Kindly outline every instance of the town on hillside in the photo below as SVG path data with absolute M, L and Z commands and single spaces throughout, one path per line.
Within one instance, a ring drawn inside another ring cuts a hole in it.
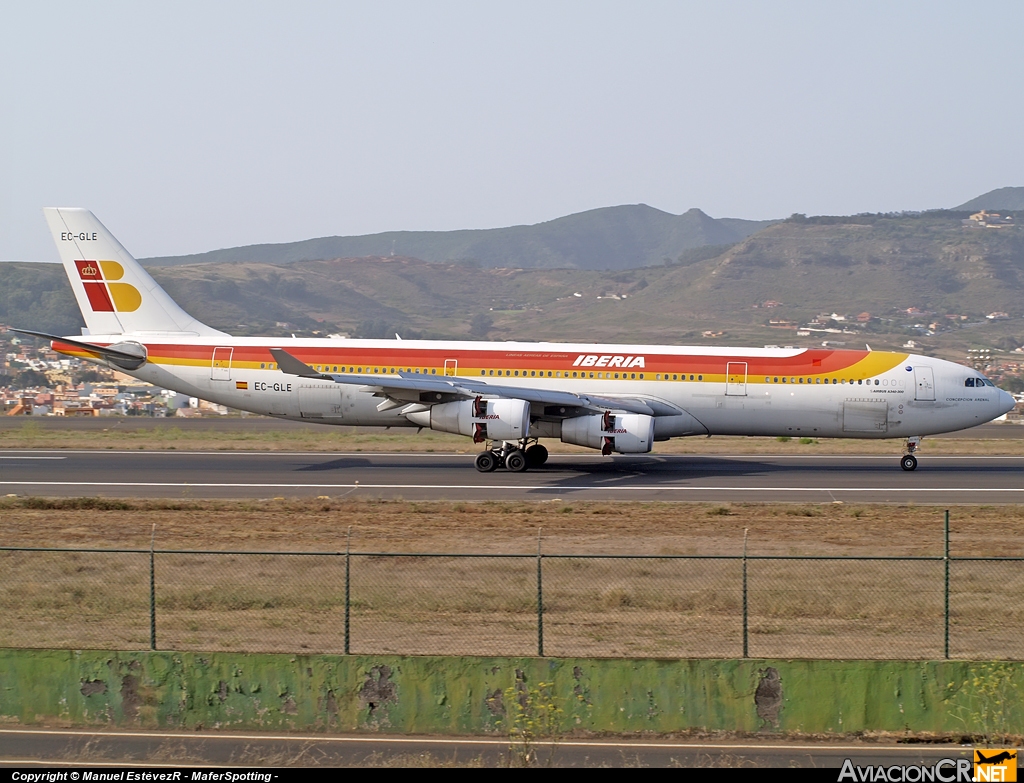
M 97 417 L 101 416 L 192 417 L 207 415 L 227 415 L 230 411 L 226 407 L 179 394 L 172 390 L 160 389 L 123 373 L 53 351 L 47 343 L 20 336 L 0 324 L 0 350 L 4 356 L 0 367 L 0 395 L 3 416 L 20 416 Z

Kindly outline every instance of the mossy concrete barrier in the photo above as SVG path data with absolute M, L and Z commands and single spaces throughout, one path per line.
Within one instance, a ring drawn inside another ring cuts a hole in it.
M 0 723 L 153 728 L 378 731 L 441 734 L 496 733 L 514 700 L 529 710 L 548 703 L 557 706 L 562 730 L 605 732 L 672 732 L 690 729 L 819 733 L 877 731 L 1024 733 L 1021 698 L 1024 688 L 1024 663 L 952 661 L 668 660 L 303 655 L 2 649 L 0 653 Z

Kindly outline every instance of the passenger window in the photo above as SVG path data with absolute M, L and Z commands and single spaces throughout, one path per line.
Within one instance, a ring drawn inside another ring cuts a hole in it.
M 880 381 L 877 379 L 874 380 L 874 385 L 876 385 L 876 386 L 880 384 Z
M 536 375 L 536 371 L 531 371 L 530 373 L 531 377 L 535 377 Z M 525 376 L 525 372 L 524 370 L 524 374 Z
M 779 378 L 777 376 L 775 377 L 774 377 L 772 382 L 774 383 L 778 383 L 779 382 Z
M 260 369 L 265 369 L 265 363 L 261 363 L 260 365 Z
M 698 381 L 702 381 L 703 380 L 703 376 L 702 375 L 698 375 L 697 379 Z M 691 381 L 693 377 L 691 374 Z
M 636 375 L 635 373 L 631 373 L 630 375 L 631 379 L 636 379 Z
M 691 374 L 689 377 L 689 380 L 692 381 L 694 380 L 694 375 Z
M 518 377 L 519 376 L 519 372 L 517 369 L 515 372 L 514 370 L 514 375 Z
M 799 380 L 799 383 L 802 384 L 804 383 L 804 379 L 802 376 Z
M 572 375 L 573 378 L 576 378 L 577 376 L 577 372 L 573 372 Z
M 431 372 L 431 374 L 436 375 L 436 369 L 432 369 Z

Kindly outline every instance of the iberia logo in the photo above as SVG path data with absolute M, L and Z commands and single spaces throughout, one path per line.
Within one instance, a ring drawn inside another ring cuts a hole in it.
M 124 269 L 119 262 L 108 260 L 76 260 L 75 264 L 84 287 L 92 310 L 98 312 L 132 312 L 138 309 L 142 301 L 142 295 L 136 287 L 128 283 L 118 282 L 124 275 Z

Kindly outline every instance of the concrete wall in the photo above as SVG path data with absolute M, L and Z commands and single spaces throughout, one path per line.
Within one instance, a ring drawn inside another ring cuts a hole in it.
M 510 697 L 557 704 L 563 729 L 602 732 L 670 732 L 689 729 L 802 732 L 902 731 L 983 733 L 992 731 L 1024 733 L 1021 695 L 1024 691 L 1024 664 L 956 661 L 653 660 L 359 656 L 40 650 L 4 649 L 0 651 L 0 723 L 287 730 L 374 730 L 409 733 L 466 734 L 498 731 Z M 529 694 L 542 683 L 549 683 L 550 699 Z

